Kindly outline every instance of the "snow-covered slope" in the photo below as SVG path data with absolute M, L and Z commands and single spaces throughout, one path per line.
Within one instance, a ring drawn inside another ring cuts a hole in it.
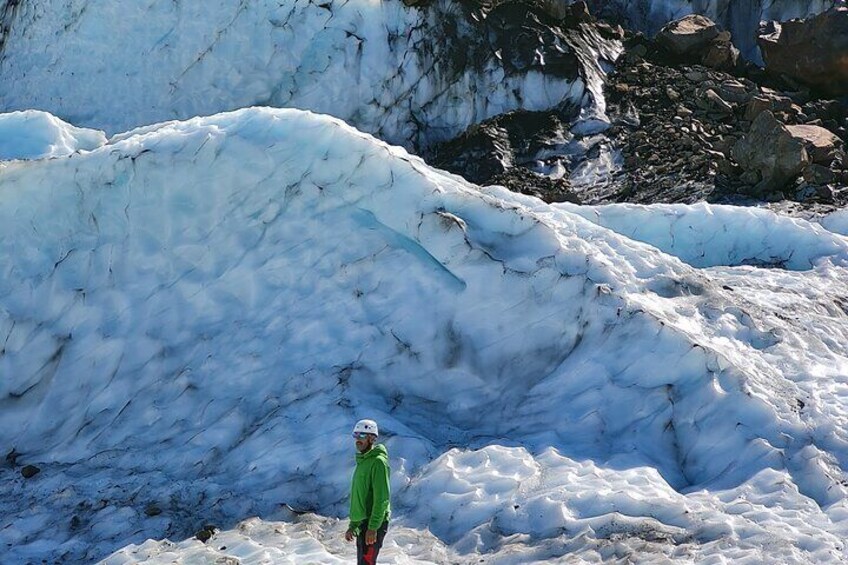
M 0 111 L 42 108 L 77 124 L 113 133 L 163 120 L 187 118 L 255 105 L 299 108 L 330 114 L 390 142 L 419 149 L 431 142 L 452 138 L 472 124 L 513 109 L 541 110 L 563 105 L 583 106 L 587 119 L 603 118 L 603 101 L 599 94 L 603 61 L 616 59 L 621 47 L 617 41 L 604 39 L 585 26 L 566 34 L 538 32 L 540 14 L 529 14 L 519 5 L 496 8 L 489 18 L 473 20 L 464 4 L 442 0 L 422 9 L 406 7 L 400 0 L 353 0 L 318 2 L 299 0 L 218 0 L 202 2 L 115 2 L 108 0 L 29 0 L 17 4 L 6 17 L 9 28 L 0 56 L 0 73 L 5 87 L 0 92 Z
M 331 118 L 293 110 L 249 109 L 233 113 L 151 126 L 112 138 L 98 150 L 57 159 L 0 163 L 0 443 L 18 464 L 35 464 L 42 472 L 27 481 L 8 465 L 0 470 L 0 545 L 12 563 L 33 559 L 92 560 L 146 538 L 183 540 L 208 521 L 228 530 L 251 515 L 286 523 L 249 522 L 211 542 L 157 543 L 126 547 L 110 563 L 141 559 L 170 564 L 172 558 L 289 555 L 333 563 L 351 552 L 339 542 L 352 463 L 350 423 L 363 416 L 379 419 L 392 459 L 396 533 L 386 553 L 398 562 L 496 561 L 625 559 L 692 561 L 710 556 L 786 563 L 835 562 L 846 557 L 848 436 L 848 241 L 839 235 L 772 215 L 747 216 L 705 206 L 687 210 L 692 218 L 720 215 L 730 228 L 703 269 L 677 249 L 645 236 L 662 250 L 586 220 L 567 207 L 554 208 L 496 187 L 483 191 Z M 791 270 L 739 266 L 733 248 L 781 249 L 796 232 L 804 234 L 803 260 Z M 672 227 L 667 209 L 644 210 L 639 224 Z M 294 518 L 283 504 L 318 514 Z

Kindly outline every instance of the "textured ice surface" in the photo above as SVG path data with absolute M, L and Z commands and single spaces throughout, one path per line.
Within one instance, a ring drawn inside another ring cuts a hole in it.
M 629 209 L 649 234 L 707 224 L 729 227 L 707 269 L 686 265 L 684 249 L 657 239 L 657 247 L 630 238 L 621 215 L 608 228 L 583 219 L 601 210 L 550 206 L 496 187 L 482 190 L 331 118 L 293 110 L 251 109 L 144 128 L 115 137 L 100 149 L 59 159 L 0 163 L 0 446 L 42 471 L 27 481 L 11 466 L 0 467 L 0 545 L 11 562 L 48 559 L 87 561 L 113 555 L 108 562 L 187 563 L 230 555 L 249 563 L 304 558 L 331 563 L 351 556 L 340 539 L 352 464 L 351 423 L 361 416 L 377 418 L 393 460 L 394 518 L 389 553 L 396 563 L 624 559 L 654 562 L 714 559 L 807 563 L 844 560 L 848 520 L 844 482 L 848 444 L 848 297 L 844 237 L 780 216 L 704 206 Z M 768 254 L 787 238 L 799 241 L 799 270 L 739 265 L 739 248 Z M 186 539 L 207 522 L 225 529 L 205 547 Z M 696 229 L 687 248 L 702 246 Z
M 38 159 L 65 156 L 79 150 L 90 150 L 106 143 L 106 135 L 101 131 L 75 127 L 45 112 L 29 110 L 0 114 L 0 160 Z
M 554 205 L 635 240 L 646 242 L 696 267 L 752 265 L 769 266 L 781 266 L 794 270 L 810 269 L 821 256 L 844 262 L 848 261 L 848 239 L 826 232 L 820 225 L 805 220 L 781 216 L 763 209 L 702 204 L 690 205 L 650 205 L 620 204 L 601 206 L 577 206 L 569 204 Z M 830 231 L 840 233 L 842 213 L 835 213 L 822 220 L 821 224 Z
M 110 0 L 27 0 L 13 9 L 0 63 L 4 86 L 0 94 L 0 110 L 44 109 L 80 125 L 99 128 L 111 134 L 158 121 L 203 115 L 255 105 L 299 108 L 330 114 L 388 141 L 411 148 L 454 137 L 474 123 L 513 109 L 544 110 L 563 104 L 581 105 L 586 123 L 604 124 L 601 61 L 615 59 L 622 48 L 619 42 L 586 35 L 580 43 L 579 69 L 565 77 L 536 64 L 518 68 L 507 56 L 509 44 L 500 49 L 487 43 L 491 28 L 467 19 L 459 3 L 443 0 L 421 9 L 406 7 L 401 1 L 345 0 L 321 2 L 298 0 L 214 0 L 202 2 L 114 2 Z M 565 54 L 574 48 L 558 39 L 549 47 Z
M 842 235 L 848 236 L 848 210 L 840 210 L 829 214 L 822 218 L 821 221 L 822 226 L 829 230 Z

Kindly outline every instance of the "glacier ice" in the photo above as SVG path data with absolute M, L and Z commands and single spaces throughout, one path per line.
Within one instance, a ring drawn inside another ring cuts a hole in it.
M 42 472 L 26 481 L 12 467 L 0 467 L 0 541 L 12 561 L 43 558 L 77 560 L 160 563 L 237 554 L 248 562 L 282 544 L 293 554 L 333 563 L 346 550 L 338 539 L 352 457 L 347 430 L 359 416 L 379 419 L 393 462 L 397 537 L 388 550 L 397 562 L 576 560 L 591 562 L 637 555 L 648 561 L 719 559 L 829 563 L 844 558 L 848 519 L 844 473 L 848 451 L 848 298 L 844 236 L 777 216 L 712 206 L 590 209 L 554 206 L 495 187 L 481 189 L 332 118 L 295 110 L 251 109 L 136 129 L 93 150 L 54 159 L 0 163 L 0 445 Z M 799 266 L 739 264 L 738 249 L 770 253 L 798 242 Z M 207 520 L 225 529 L 212 544 L 144 540 L 187 538 Z M 726 226 L 728 235 L 710 244 L 693 225 Z M 700 264 L 683 251 L 701 246 L 713 256 Z M 292 518 L 289 506 L 309 513 Z M 672 244 L 686 233 L 688 246 Z

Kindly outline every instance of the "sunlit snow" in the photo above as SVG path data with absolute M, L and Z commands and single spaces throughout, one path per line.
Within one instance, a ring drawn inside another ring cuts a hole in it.
M 30 480 L 8 465 L 0 468 L 0 546 L 9 562 L 36 560 L 184 563 L 230 558 L 244 562 L 348 562 L 356 550 L 342 542 L 347 490 L 353 463 L 350 427 L 360 416 L 378 419 L 393 462 L 393 520 L 385 551 L 386 563 L 520 563 L 543 560 L 591 563 L 614 559 L 654 562 L 837 562 L 848 557 L 843 541 L 848 535 L 845 470 L 848 463 L 848 277 L 845 237 L 813 224 L 756 211 L 711 206 L 582 208 L 552 205 L 496 187 L 481 189 L 333 119 L 297 110 L 248 109 L 138 129 L 95 149 L 55 159 L 0 162 L 0 447 L 42 470 Z M 206 544 L 189 538 L 207 522 L 223 529 Z

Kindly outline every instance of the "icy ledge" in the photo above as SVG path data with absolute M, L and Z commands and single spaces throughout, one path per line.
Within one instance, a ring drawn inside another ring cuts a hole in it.
M 106 135 L 101 131 L 75 127 L 45 112 L 30 110 L 0 114 L 0 161 L 41 159 L 66 156 L 80 150 L 92 150 L 106 143 Z
M 344 513 L 351 466 L 350 423 L 365 414 L 380 420 L 393 461 L 398 562 L 447 551 L 469 561 L 633 557 L 650 561 L 722 558 L 790 563 L 833 562 L 844 558 L 848 521 L 844 476 L 848 461 L 848 276 L 840 253 L 819 256 L 806 271 L 747 268 L 696 269 L 653 247 L 591 223 L 573 212 L 495 188 L 482 190 L 333 119 L 295 110 L 251 109 L 155 126 L 117 137 L 93 152 L 0 168 L 0 443 L 18 467 L 0 467 L 0 545 L 9 561 L 91 561 L 147 539 L 187 539 L 206 522 L 229 531 L 251 515 L 293 524 L 280 541 L 256 533 L 238 551 L 299 537 L 309 520 L 327 524 Z M 315 531 L 286 550 L 350 555 Z M 27 463 L 42 471 L 27 481 L 18 472 Z M 643 220 L 668 226 L 662 209 Z M 284 504 L 315 515 L 288 516 Z
M 819 223 L 781 216 L 764 209 L 702 204 L 688 205 L 653 205 L 617 204 L 601 206 L 577 206 L 565 203 L 556 206 L 632 239 L 647 243 L 695 267 L 732 266 L 742 265 L 780 267 L 795 270 L 810 269 L 823 257 L 842 262 L 848 262 L 848 239 L 838 235 L 844 214 L 836 213 L 826 217 Z

